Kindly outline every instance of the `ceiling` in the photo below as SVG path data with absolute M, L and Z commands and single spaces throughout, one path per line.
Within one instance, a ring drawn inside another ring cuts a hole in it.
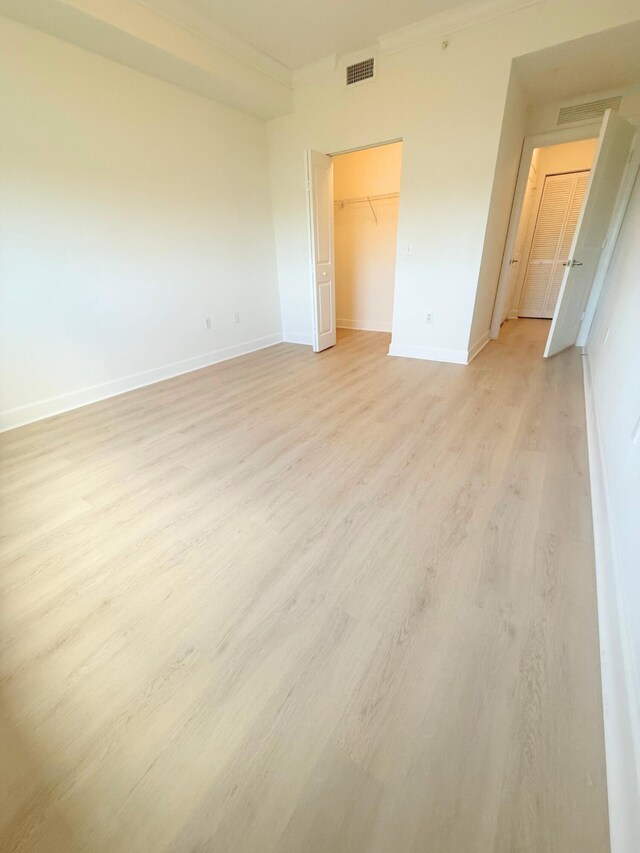
M 518 58 L 515 62 L 528 102 L 533 106 L 548 103 L 551 97 L 555 101 L 577 98 L 593 93 L 627 88 L 640 83 L 640 20 L 565 43 Z
M 333 54 L 343 55 L 375 43 L 378 36 L 422 20 L 432 15 L 464 5 L 464 0 L 251 0 L 247 3 L 240 0 L 142 0 L 144 5 L 170 16 L 176 21 L 198 29 L 204 36 L 211 27 L 220 28 L 251 45 L 288 68 L 295 69 Z

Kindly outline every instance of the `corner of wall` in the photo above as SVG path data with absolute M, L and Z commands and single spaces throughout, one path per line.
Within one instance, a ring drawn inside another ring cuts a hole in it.
M 467 351 L 467 364 L 469 364 L 481 351 L 489 342 L 491 338 L 490 331 L 486 331 Z

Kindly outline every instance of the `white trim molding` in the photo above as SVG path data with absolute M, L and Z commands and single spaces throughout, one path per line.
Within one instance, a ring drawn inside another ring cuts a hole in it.
M 588 357 L 585 353 L 583 357 L 585 403 L 593 522 L 604 724 L 611 849 L 612 853 L 636 853 L 640 848 L 640 750 L 637 710 L 640 706 L 639 687 L 633 665 L 633 653 L 630 643 L 625 604 L 620 583 L 614 520 L 611 515 L 606 471 Z
M 426 347 L 398 344 L 392 342 L 389 348 L 389 355 L 391 356 L 443 362 L 465 365 L 467 364 L 467 350 L 442 349 L 435 347 Z
M 266 348 L 282 342 L 282 337 L 279 333 L 263 337 L 141 372 L 23 406 L 0 412 L 0 433 L 41 420 L 168 379 Z
M 380 36 L 377 41 L 386 53 L 394 53 L 414 46 L 426 41 L 438 39 L 464 29 L 514 12 L 524 8 L 540 4 L 545 0 L 473 0 L 473 1 L 430 16 L 423 20 Z
M 365 321 L 339 318 L 336 322 L 336 327 L 338 328 L 390 333 L 392 329 L 392 325 L 390 321 L 385 321 L 381 320 L 375 321 Z
M 482 350 L 489 342 L 491 339 L 490 332 L 486 331 L 477 342 L 468 349 L 467 354 L 467 364 L 471 362 Z

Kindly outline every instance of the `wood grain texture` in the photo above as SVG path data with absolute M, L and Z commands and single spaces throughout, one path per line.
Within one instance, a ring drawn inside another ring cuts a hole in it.
M 0 847 L 1 851 L 171 853 L 604 853 L 609 849 L 591 520 L 580 356 L 576 350 L 546 361 L 541 358 L 548 322 L 518 320 L 467 367 L 386 357 L 388 335 L 341 331 L 336 348 L 317 355 L 302 347 L 283 344 L 2 435 L 0 734 Z

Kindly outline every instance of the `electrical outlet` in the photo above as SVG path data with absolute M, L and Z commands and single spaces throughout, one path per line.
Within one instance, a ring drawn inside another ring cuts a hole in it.
M 425 317 L 425 324 L 432 324 L 433 322 L 433 313 L 431 312 L 426 312 Z
M 233 317 L 234 323 L 236 324 L 240 323 L 240 317 L 239 312 L 234 312 Z
M 205 317 L 204 322 L 205 329 L 210 330 L 212 329 L 212 321 L 210 316 L 206 316 L 208 317 Z

